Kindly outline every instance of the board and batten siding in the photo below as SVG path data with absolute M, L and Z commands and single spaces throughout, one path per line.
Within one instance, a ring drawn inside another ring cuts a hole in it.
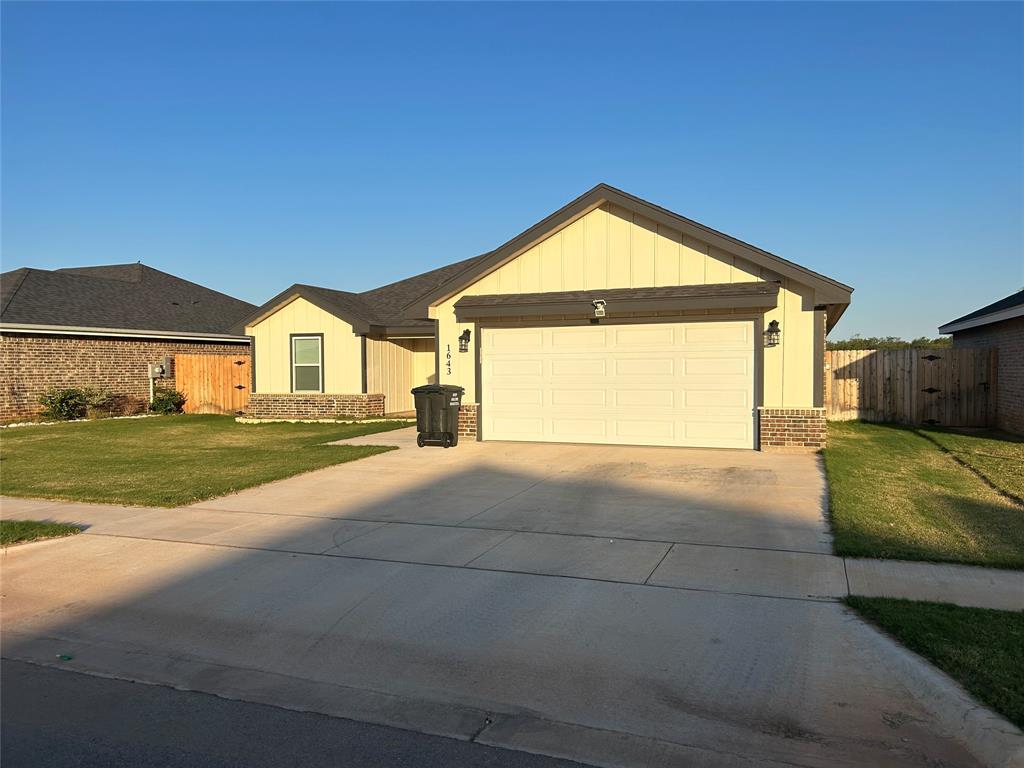
M 435 365 L 434 340 L 429 338 L 385 339 L 366 337 L 367 392 L 385 394 L 385 413 L 392 413 L 413 410 L 414 404 L 410 390 L 414 387 L 436 381 L 434 369 Z
M 246 328 L 246 333 L 254 338 L 256 374 L 256 392 L 282 394 L 291 392 L 291 361 L 290 338 L 292 334 L 323 334 L 324 392 L 338 394 L 356 394 L 362 392 L 362 358 L 361 339 L 353 333 L 352 326 L 303 298 L 299 297 L 258 323 Z
M 455 295 L 437 305 L 433 316 L 437 317 L 441 384 L 456 384 L 466 388 L 464 402 L 479 402 L 473 353 L 458 353 L 458 335 L 474 325 L 457 323 L 453 306 L 461 296 L 744 282 L 763 280 L 760 267 L 618 206 L 606 202 L 574 222 L 557 231 Z M 783 279 L 777 307 L 765 314 L 765 323 L 778 319 L 783 331 L 780 345 L 763 350 L 764 403 L 767 407 L 809 407 L 815 403 L 813 365 L 815 353 L 815 315 L 811 301 L 812 289 Z M 679 320 L 720 317 L 727 320 L 729 316 L 702 310 L 683 313 Z M 608 322 L 614 322 L 615 307 L 610 305 Z M 450 350 L 450 374 L 447 354 Z

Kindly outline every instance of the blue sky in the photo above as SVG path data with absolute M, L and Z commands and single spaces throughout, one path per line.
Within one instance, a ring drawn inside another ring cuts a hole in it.
M 854 286 L 854 303 L 832 335 L 934 335 L 939 324 L 1024 287 L 1024 5 L 1014 3 L 800 4 L 171 4 L 4 3 L 2 9 L 2 268 L 140 261 L 258 303 L 295 281 L 359 291 L 491 249 L 602 180 Z

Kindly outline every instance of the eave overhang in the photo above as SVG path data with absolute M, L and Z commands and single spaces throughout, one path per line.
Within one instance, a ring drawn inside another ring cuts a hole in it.
M 250 343 L 250 337 L 243 335 L 166 330 L 131 329 L 83 326 L 66 326 L 14 323 L 0 323 L 0 333 L 83 336 L 94 336 L 132 338 L 169 339 L 185 341 L 201 341 L 231 343 Z
M 969 318 L 951 322 L 939 327 L 939 334 L 950 334 L 1024 316 L 1024 304 Z
M 748 282 L 742 283 L 626 289 L 610 289 L 498 295 L 469 295 L 461 297 L 454 305 L 457 322 L 466 322 L 502 317 L 524 317 L 554 315 L 594 315 L 595 303 L 603 301 L 606 313 L 642 312 L 657 313 L 684 310 L 724 310 L 749 309 L 760 313 L 777 307 L 780 284 L 772 282 Z

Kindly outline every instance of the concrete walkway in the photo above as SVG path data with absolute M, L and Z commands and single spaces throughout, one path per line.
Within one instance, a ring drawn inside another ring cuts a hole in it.
M 484 570 L 571 577 L 731 594 L 836 601 L 850 595 L 911 599 L 1001 610 L 1024 611 L 1024 572 L 953 564 L 837 557 L 820 553 L 631 538 L 532 532 L 484 524 L 408 523 L 385 519 L 328 518 L 318 515 L 208 509 L 205 504 L 174 510 L 0 497 L 0 518 L 73 522 L 85 527 L 84 535 L 125 537 L 341 557 L 470 568 Z

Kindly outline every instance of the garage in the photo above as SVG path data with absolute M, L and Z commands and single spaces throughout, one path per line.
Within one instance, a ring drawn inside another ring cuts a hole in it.
M 481 438 L 495 440 L 594 443 L 751 449 L 755 447 L 755 329 L 753 320 L 655 323 L 631 323 L 482 328 L 480 338 Z

